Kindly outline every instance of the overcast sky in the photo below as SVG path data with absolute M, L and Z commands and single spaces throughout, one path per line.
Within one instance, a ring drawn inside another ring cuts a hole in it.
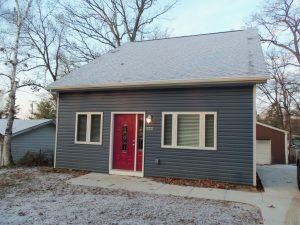
M 164 19 L 159 22 L 164 26 L 170 28 L 172 36 L 177 36 L 199 34 L 232 30 L 243 29 L 246 20 L 252 12 L 256 10 L 261 0 L 185 0 L 181 0 L 170 13 L 164 16 Z M 24 88 L 17 92 L 17 103 L 21 109 L 18 116 L 21 118 L 28 118 L 30 115 L 31 106 L 32 101 L 37 102 L 39 101 L 47 95 L 45 91 L 38 92 L 33 92 L 28 88 Z M 166 1 L 162 0 L 161 2 L 162 6 Z

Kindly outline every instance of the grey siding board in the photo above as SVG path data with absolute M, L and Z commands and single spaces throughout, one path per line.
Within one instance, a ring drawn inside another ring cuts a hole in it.
M 152 115 L 154 119 L 153 130 L 146 130 L 145 141 L 145 161 L 144 172 L 145 176 L 180 177 L 184 178 L 211 179 L 228 182 L 241 183 L 252 185 L 253 171 L 253 86 L 236 86 L 234 87 L 208 87 L 196 88 L 120 91 L 116 91 L 60 93 L 58 129 L 57 159 L 56 163 L 57 167 L 66 167 L 107 173 L 109 164 L 110 124 L 112 111 L 142 111 Z M 217 111 L 217 143 L 218 147 L 217 151 L 161 148 L 161 122 L 162 112 L 169 111 Z M 104 112 L 103 137 L 103 145 L 83 145 L 74 143 L 75 133 L 75 120 L 76 112 L 93 112 Z M 155 165 L 155 159 L 160 159 L 161 165 Z
M 14 160 L 16 161 L 20 159 L 27 151 L 35 152 L 39 152 L 41 150 L 44 152 L 53 152 L 55 147 L 55 125 L 53 124 L 49 124 L 44 126 L 16 136 L 12 138 L 12 155 Z

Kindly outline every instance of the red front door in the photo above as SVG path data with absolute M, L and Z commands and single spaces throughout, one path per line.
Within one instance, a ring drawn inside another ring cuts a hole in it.
M 114 117 L 114 126 L 113 157 L 113 169 L 129 170 L 136 171 L 142 171 L 143 146 L 143 115 L 129 114 L 116 114 Z M 136 155 L 136 160 L 134 159 Z
M 136 115 L 133 114 L 119 115 L 115 115 L 114 122 L 114 141 L 113 164 L 113 168 L 115 169 L 130 170 L 134 170 L 135 143 L 136 119 Z

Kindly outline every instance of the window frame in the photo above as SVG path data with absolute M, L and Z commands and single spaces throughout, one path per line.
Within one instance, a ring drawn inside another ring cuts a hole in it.
M 76 119 L 75 126 L 75 139 L 74 143 L 77 144 L 83 144 L 98 145 L 102 145 L 102 141 L 103 125 L 103 112 L 76 112 L 76 116 L 75 121 Z M 90 141 L 91 137 L 91 116 L 93 115 L 99 115 L 101 116 L 100 121 L 100 133 L 99 142 L 92 142 Z M 78 124 L 78 116 L 81 115 L 86 115 L 87 117 L 86 135 L 86 141 L 79 141 L 77 140 Z
M 183 149 L 196 150 L 217 150 L 217 112 L 207 111 L 194 112 L 188 111 L 189 112 L 184 111 L 182 112 L 162 112 L 161 129 L 161 148 Z M 183 146 L 178 146 L 177 143 L 177 129 L 178 115 L 182 115 L 180 114 L 187 115 L 199 115 L 200 119 L 199 120 L 199 129 L 200 133 L 199 138 L 199 147 Z M 214 146 L 212 147 L 205 147 L 205 115 L 214 115 Z M 164 135 L 165 129 L 164 131 L 165 121 L 165 115 L 172 115 L 172 144 L 170 145 L 164 145 Z

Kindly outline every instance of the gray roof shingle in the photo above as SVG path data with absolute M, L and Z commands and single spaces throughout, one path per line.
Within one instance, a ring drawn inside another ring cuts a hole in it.
M 25 131 L 36 128 L 37 127 L 49 124 L 50 123 L 54 123 L 54 121 L 50 119 L 39 119 L 29 120 L 15 119 L 13 125 L 13 136 Z M 4 135 L 7 123 L 7 119 L 0 119 L 0 135 Z
M 144 41 L 125 44 L 116 49 L 112 50 L 57 81 L 49 85 L 48 88 L 53 90 L 76 89 L 124 87 L 145 84 L 151 85 L 162 83 L 183 83 L 191 81 L 211 81 L 218 80 L 222 83 L 222 79 L 236 80 L 241 79 L 257 81 L 255 83 L 265 82 L 268 77 L 265 63 L 257 31 L 253 29 L 235 31 L 169 38 L 149 41 Z

